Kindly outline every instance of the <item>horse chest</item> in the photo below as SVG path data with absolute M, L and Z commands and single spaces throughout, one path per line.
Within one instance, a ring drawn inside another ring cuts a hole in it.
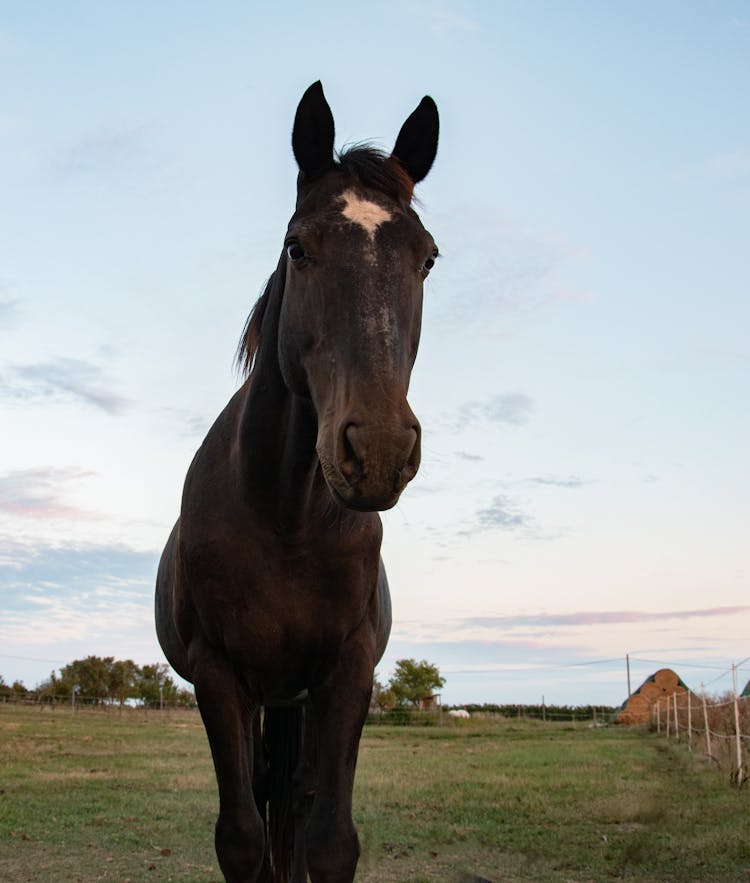
M 196 599 L 206 631 L 211 635 L 213 643 L 219 644 L 235 666 L 261 687 L 273 679 L 284 683 L 283 691 L 306 687 L 310 676 L 325 669 L 328 659 L 353 634 L 361 631 L 374 633 L 376 626 L 376 590 L 379 555 L 376 548 L 365 554 L 332 553 L 324 548 L 302 553 L 280 548 L 261 556 L 253 550 L 231 574 L 218 567 L 205 575 Z

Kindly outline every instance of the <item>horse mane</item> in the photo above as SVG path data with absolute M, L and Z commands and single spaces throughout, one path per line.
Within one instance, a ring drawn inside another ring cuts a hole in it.
M 248 377 L 252 371 L 259 344 L 264 315 L 279 272 L 279 267 L 267 280 L 264 290 L 252 308 L 245 322 L 235 356 L 235 367 L 240 373 L 242 377 Z
M 407 207 L 412 204 L 414 184 L 398 158 L 367 143 L 360 143 L 349 146 L 338 153 L 332 166 L 366 188 L 378 191 Z M 268 280 L 262 293 L 254 305 L 244 325 L 235 357 L 235 365 L 244 378 L 252 372 L 261 336 L 264 316 L 274 288 L 277 284 L 283 286 L 285 279 L 283 256 L 282 260 Z

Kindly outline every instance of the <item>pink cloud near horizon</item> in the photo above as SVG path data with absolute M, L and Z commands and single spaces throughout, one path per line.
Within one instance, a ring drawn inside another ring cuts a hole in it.
M 750 611 L 750 606 L 746 605 L 720 606 L 707 608 L 665 611 L 581 611 L 564 614 L 550 614 L 546 613 L 510 616 L 488 616 L 472 617 L 461 621 L 463 625 L 491 627 L 503 626 L 508 627 L 541 626 L 554 627 L 651 622 L 680 619 L 732 616 Z
M 0 513 L 18 517 L 53 520 L 63 518 L 69 520 L 84 520 L 96 517 L 96 513 L 88 511 L 65 500 L 65 486 L 91 476 L 93 472 L 71 468 L 40 467 L 31 469 L 17 470 L 0 476 Z

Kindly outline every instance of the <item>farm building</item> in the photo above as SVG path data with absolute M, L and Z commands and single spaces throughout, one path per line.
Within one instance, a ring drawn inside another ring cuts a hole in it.
M 687 692 L 688 688 L 678 675 L 670 669 L 660 669 L 649 677 L 637 690 L 633 692 L 614 717 L 614 723 L 624 725 L 647 724 L 651 721 L 652 708 L 660 698 Z
M 418 706 L 419 710 L 434 710 L 440 707 L 441 701 L 441 694 L 432 694 L 432 695 L 418 698 Z

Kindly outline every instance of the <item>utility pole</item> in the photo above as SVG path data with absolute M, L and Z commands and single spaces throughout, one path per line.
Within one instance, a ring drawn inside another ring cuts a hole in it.
M 631 686 L 630 669 L 629 654 L 626 654 L 626 664 L 627 678 L 627 682 L 628 700 L 631 696 Z

